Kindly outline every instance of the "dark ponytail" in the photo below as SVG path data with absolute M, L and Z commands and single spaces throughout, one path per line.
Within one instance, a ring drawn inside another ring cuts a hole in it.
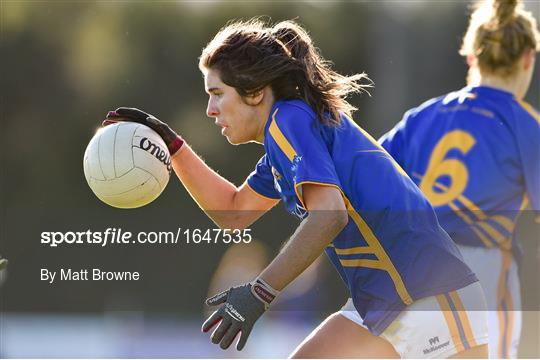
M 222 81 L 226 84 L 235 88 L 241 96 L 249 96 L 270 85 L 276 98 L 282 100 L 299 98 L 307 102 L 314 110 L 320 120 L 327 125 L 337 125 L 340 121 L 340 112 L 350 116 L 356 108 L 345 100 L 348 95 L 362 91 L 371 86 L 371 82 L 364 73 L 350 76 L 344 76 L 332 70 L 329 62 L 322 57 L 314 46 L 307 32 L 293 21 L 281 22 L 269 28 L 261 21 L 256 19 L 245 22 L 238 22 L 228 25 L 219 32 L 203 51 L 199 63 L 201 70 L 212 68 L 218 70 Z M 360 80 L 367 80 L 368 84 L 361 84 Z

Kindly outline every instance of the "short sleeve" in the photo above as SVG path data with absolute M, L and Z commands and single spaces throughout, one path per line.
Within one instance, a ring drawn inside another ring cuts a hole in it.
M 315 118 L 315 114 L 309 110 L 299 106 L 288 104 L 283 104 L 274 111 L 268 131 L 270 138 L 267 143 L 268 149 L 274 154 L 274 158 L 279 159 L 281 169 L 288 174 L 299 198 L 302 202 L 301 185 L 305 183 L 310 183 L 335 186 L 341 188 L 329 147 L 322 136 L 323 125 Z
M 268 159 L 266 153 L 258 162 L 256 166 L 254 171 L 249 175 L 246 181 L 249 187 L 259 194 L 266 197 L 274 199 L 280 199 L 280 194 L 276 190 L 274 186 L 274 179 L 272 173 L 271 166 Z
M 536 110 L 523 101 L 521 105 L 528 113 L 523 112 L 524 116 L 517 118 L 515 124 L 518 149 L 520 156 L 524 174 L 524 182 L 532 209 L 539 213 L 540 209 L 540 116 Z

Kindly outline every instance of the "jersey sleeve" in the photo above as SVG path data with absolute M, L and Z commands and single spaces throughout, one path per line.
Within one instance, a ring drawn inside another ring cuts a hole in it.
M 523 107 L 528 111 L 521 117 L 517 118 L 515 124 L 516 128 L 517 144 L 520 157 L 523 168 L 525 185 L 530 203 L 532 209 L 538 213 L 540 210 L 540 116 L 538 112 L 529 105 L 524 102 Z
M 261 157 L 256 166 L 254 171 L 249 175 L 246 181 L 249 187 L 257 193 L 265 197 L 273 199 L 280 199 L 280 196 L 274 186 L 274 179 L 272 173 L 271 166 L 268 159 L 266 154 Z
M 341 189 L 341 186 L 330 151 L 323 137 L 322 130 L 323 125 L 316 119 L 315 114 L 306 109 L 292 105 L 282 104 L 284 106 L 278 107 L 272 117 L 268 132 L 270 136 L 268 143 L 269 150 L 274 152 L 281 163 L 280 167 L 288 172 L 300 201 L 303 202 L 301 185 L 307 183 L 335 186 Z

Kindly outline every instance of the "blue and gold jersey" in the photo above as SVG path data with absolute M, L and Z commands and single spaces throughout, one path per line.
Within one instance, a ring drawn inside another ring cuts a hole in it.
M 476 277 L 463 262 L 457 248 L 438 223 L 433 209 L 414 183 L 379 144 L 350 119 L 343 116 L 340 126 L 330 127 L 322 124 L 308 105 L 300 100 L 276 101 L 265 127 L 264 145 L 266 152 L 246 182 L 257 193 L 270 198 L 282 199 L 288 211 L 303 219 L 307 214 L 302 194 L 302 184 L 316 184 L 335 187 L 340 190 L 348 210 L 349 222 L 325 251 L 347 285 L 356 308 L 373 334 L 379 335 L 403 309 L 417 299 L 457 289 L 476 281 Z
M 511 93 L 489 87 L 481 86 L 466 88 L 429 101 L 407 112 L 401 122 L 380 140 L 382 145 L 414 180 L 435 208 L 439 221 L 455 242 L 469 246 L 510 248 L 517 249 L 513 234 L 517 216 L 529 201 L 535 211 L 540 210 L 540 117 L 528 103 L 516 100 Z

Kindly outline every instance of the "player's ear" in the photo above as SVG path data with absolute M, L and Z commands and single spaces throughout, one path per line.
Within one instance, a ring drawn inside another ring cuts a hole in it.
M 467 63 L 469 67 L 474 68 L 472 67 L 476 67 L 477 63 L 477 59 L 476 56 L 470 54 L 466 56 Z
M 535 51 L 532 49 L 527 49 L 523 55 L 523 66 L 525 70 L 527 70 L 531 67 L 529 66 L 534 66 L 535 58 Z
M 252 94 L 245 97 L 244 96 L 244 100 L 248 105 L 255 106 L 261 104 L 266 97 L 273 96 L 272 90 L 269 85 L 264 87 L 264 88 Z

